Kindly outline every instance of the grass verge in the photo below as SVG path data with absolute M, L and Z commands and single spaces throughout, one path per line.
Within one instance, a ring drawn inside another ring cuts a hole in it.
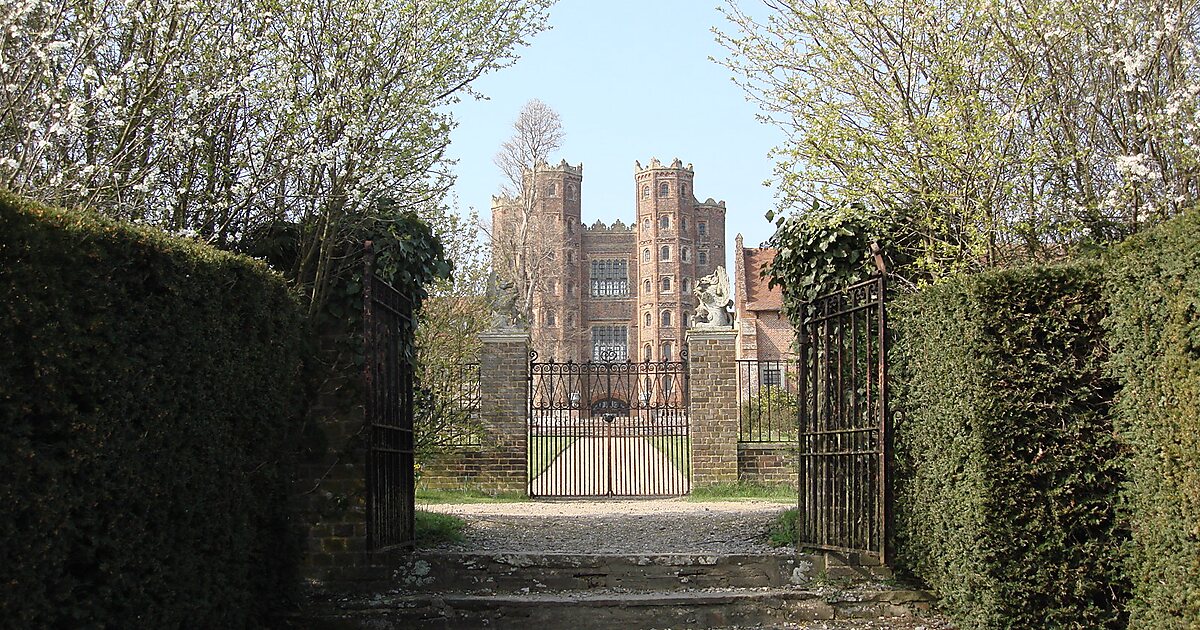
M 417 510 L 415 514 L 415 530 L 416 546 L 421 547 L 430 547 L 446 543 L 457 543 L 463 540 L 462 532 L 466 525 L 465 521 L 460 518 L 450 515 Z
M 781 513 L 771 524 L 768 530 L 768 542 L 772 545 L 777 547 L 790 546 L 795 546 L 797 542 L 797 524 L 798 510 L 793 508 Z
M 764 500 L 785 503 L 795 502 L 798 498 L 794 488 L 784 484 L 772 485 L 745 483 L 720 484 L 693 488 L 689 500 L 697 502 L 748 499 Z
M 468 488 L 452 490 L 417 488 L 415 495 L 416 503 L 431 504 L 495 503 L 507 503 L 527 501 L 528 497 L 522 492 L 489 493 L 482 490 Z

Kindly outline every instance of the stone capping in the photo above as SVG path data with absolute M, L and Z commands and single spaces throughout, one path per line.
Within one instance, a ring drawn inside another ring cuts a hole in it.
M 736 338 L 738 331 L 734 328 L 689 328 L 686 333 L 686 338 L 688 341 L 693 340 L 727 340 L 731 338 Z

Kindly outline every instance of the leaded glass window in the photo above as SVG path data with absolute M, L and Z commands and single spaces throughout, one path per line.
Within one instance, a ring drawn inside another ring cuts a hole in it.
M 629 295 L 628 261 L 624 259 L 591 260 L 591 297 L 612 297 L 625 296 Z
M 627 345 L 628 335 L 626 326 L 609 325 L 592 326 L 593 361 L 627 361 Z

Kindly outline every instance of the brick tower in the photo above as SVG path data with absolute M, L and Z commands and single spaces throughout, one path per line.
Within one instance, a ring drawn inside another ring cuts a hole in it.
M 646 167 L 636 162 L 635 185 L 636 204 L 637 276 L 637 351 L 629 354 L 637 360 L 677 360 L 695 307 L 692 291 L 697 278 L 710 274 L 724 262 L 725 205 L 709 199 L 703 203 L 698 203 L 693 194 L 693 169 L 691 165 L 683 166 L 677 158 L 667 167 L 655 158 Z

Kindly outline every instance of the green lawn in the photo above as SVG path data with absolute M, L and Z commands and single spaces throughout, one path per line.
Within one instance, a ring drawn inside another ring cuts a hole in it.
M 690 438 L 685 436 L 653 436 L 645 439 L 655 448 L 664 454 L 680 473 L 686 477 L 690 478 Z
M 574 443 L 579 438 L 572 436 L 530 436 L 529 441 L 529 479 L 535 479 L 545 471 L 559 454 Z

